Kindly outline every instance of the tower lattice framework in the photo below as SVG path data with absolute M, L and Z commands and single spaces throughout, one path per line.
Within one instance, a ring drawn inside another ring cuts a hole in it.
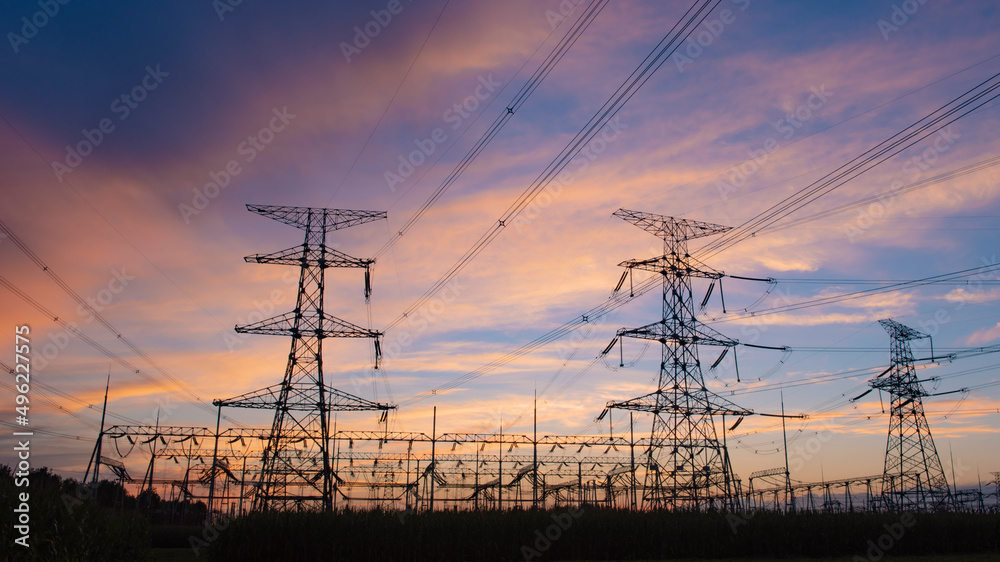
M 330 434 L 330 414 L 334 411 L 353 411 L 390 410 L 396 406 L 370 401 L 341 391 L 325 384 L 323 365 L 323 339 L 328 338 L 368 338 L 374 341 L 377 368 L 380 332 L 363 328 L 326 313 L 324 309 L 324 280 L 327 267 L 365 268 L 365 299 L 370 295 L 370 269 L 375 260 L 354 258 L 327 246 L 325 237 L 328 232 L 386 218 L 386 212 L 280 206 L 246 205 L 249 211 L 304 230 L 304 242 L 300 245 L 270 254 L 249 256 L 244 259 L 251 263 L 288 265 L 300 267 L 297 298 L 294 310 L 259 322 L 235 328 L 238 333 L 291 336 L 292 342 L 282 383 L 233 398 L 214 402 L 219 406 L 265 409 L 273 409 L 275 413 L 265 449 L 253 504 L 253 510 L 332 509 L 336 480 L 331 467 Z
M 724 226 L 621 209 L 613 214 L 664 240 L 664 255 L 644 260 L 630 260 L 618 264 L 630 270 L 638 269 L 659 273 L 662 277 L 662 313 L 659 321 L 638 328 L 620 329 L 616 338 L 628 337 L 658 341 L 662 348 L 658 385 L 654 392 L 625 401 L 608 403 L 605 407 L 652 413 L 651 445 L 644 453 L 646 481 L 643 503 L 650 508 L 694 509 L 712 505 L 736 510 L 739 506 L 739 491 L 724 442 L 719 441 L 715 423 L 715 416 L 742 416 L 754 414 L 751 410 L 741 408 L 709 391 L 705 385 L 698 354 L 698 345 L 732 347 L 739 343 L 697 322 L 692 292 L 692 278 L 719 280 L 725 275 L 708 267 L 689 255 L 686 241 L 725 232 L 731 228 Z
M 931 337 L 888 318 L 879 321 L 891 338 L 890 368 L 870 382 L 870 387 L 888 392 L 890 396 L 890 417 L 884 468 L 882 496 L 887 508 L 894 510 L 934 510 L 949 507 L 952 495 L 923 410 L 922 397 L 929 395 L 922 387 L 916 375 L 910 341 Z

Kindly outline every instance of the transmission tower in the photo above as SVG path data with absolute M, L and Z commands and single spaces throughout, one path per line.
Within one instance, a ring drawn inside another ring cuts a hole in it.
M 949 507 L 951 500 L 950 490 L 923 410 L 922 397 L 929 395 L 922 387 L 916 376 L 910 341 L 931 337 L 890 319 L 884 319 L 879 321 L 891 338 L 890 367 L 868 383 L 873 388 L 890 394 L 890 417 L 883 476 L 882 498 L 889 510 L 935 510 Z
M 374 339 L 377 369 L 380 352 L 380 332 L 362 328 L 324 312 L 324 278 L 326 269 L 332 267 L 365 268 L 365 299 L 370 296 L 370 268 L 375 260 L 354 258 L 326 246 L 327 232 L 386 218 L 386 212 L 278 206 L 247 205 L 248 210 L 304 230 L 304 243 L 295 247 L 269 254 L 245 257 L 246 262 L 299 266 L 300 272 L 296 305 L 293 311 L 237 328 L 237 333 L 292 336 L 292 343 L 282 383 L 230 399 L 214 401 L 214 405 L 275 410 L 274 419 L 262 460 L 262 466 L 253 508 L 257 510 L 301 508 L 331 510 L 336 483 L 330 464 L 330 412 L 335 411 L 388 411 L 396 406 L 373 402 L 330 387 L 324 382 L 322 344 L 326 337 Z
M 739 507 L 739 492 L 724 442 L 717 438 L 715 416 L 745 416 L 753 413 L 715 395 L 706 388 L 698 355 L 698 345 L 732 347 L 739 343 L 697 322 L 692 293 L 692 277 L 719 280 L 725 275 L 708 267 L 689 255 L 686 241 L 725 232 L 729 227 L 621 209 L 613 214 L 664 240 L 664 255 L 644 260 L 631 260 L 620 263 L 629 275 L 635 268 L 662 274 L 662 313 L 659 321 L 638 328 L 620 329 L 605 353 L 624 337 L 659 341 L 663 347 L 657 389 L 649 394 L 621 402 L 609 402 L 600 418 L 611 408 L 653 413 L 650 447 L 645 452 L 646 483 L 643 500 L 645 505 L 652 508 L 695 509 L 721 501 L 723 507 L 734 510 Z

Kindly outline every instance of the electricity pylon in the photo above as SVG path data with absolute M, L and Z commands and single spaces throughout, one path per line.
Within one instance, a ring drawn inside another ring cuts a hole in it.
M 354 258 L 326 246 L 327 232 L 386 218 L 385 212 L 277 206 L 247 205 L 248 210 L 304 230 L 305 238 L 302 245 L 273 253 L 245 257 L 246 262 L 300 266 L 300 272 L 296 305 L 293 311 L 237 328 L 237 333 L 292 336 L 292 344 L 282 383 L 230 399 L 214 401 L 214 405 L 275 410 L 274 419 L 262 460 L 262 466 L 253 508 L 257 510 L 301 508 L 331 510 L 335 481 L 330 462 L 330 411 L 388 411 L 396 406 L 373 402 L 330 387 L 324 382 L 322 344 L 327 337 L 374 339 L 377 368 L 380 351 L 379 339 L 382 333 L 360 327 L 326 313 L 324 309 L 324 278 L 326 269 L 332 267 L 365 268 L 365 299 L 370 295 L 369 271 L 375 260 Z
M 935 510 L 950 507 L 951 493 L 923 410 L 922 397 L 929 395 L 922 387 L 916 375 L 910 341 L 931 337 L 890 319 L 878 321 L 891 337 L 890 367 L 869 382 L 871 388 L 888 391 L 890 398 L 890 418 L 884 466 L 882 498 L 889 510 Z
M 696 509 L 719 502 L 727 509 L 739 509 L 740 495 L 725 445 L 717 438 L 715 416 L 744 416 L 754 414 L 710 392 L 705 385 L 698 354 L 698 345 L 731 347 L 740 343 L 697 323 L 692 292 L 692 277 L 720 280 L 725 275 L 708 267 L 688 254 L 687 240 L 726 232 L 730 227 L 627 210 L 619 209 L 615 215 L 664 240 L 664 255 L 644 260 L 630 260 L 618 264 L 630 271 L 636 269 L 662 274 L 662 315 L 659 321 L 637 328 L 619 330 L 615 339 L 604 351 L 609 351 L 620 338 L 627 337 L 658 341 L 663 346 L 657 390 L 649 394 L 621 402 L 609 402 L 600 418 L 611 408 L 653 413 L 651 445 L 645 452 L 646 483 L 643 499 L 645 505 L 653 508 Z

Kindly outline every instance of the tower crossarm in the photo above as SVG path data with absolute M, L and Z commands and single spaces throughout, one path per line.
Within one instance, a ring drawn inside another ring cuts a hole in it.
M 102 455 L 99 459 L 99 462 L 104 465 L 109 467 L 112 471 L 120 480 L 124 480 L 130 482 L 134 481 L 128 473 L 124 464 L 119 461 L 112 459 Z
M 684 334 L 678 333 L 662 321 L 659 321 L 642 327 L 628 329 L 624 328 L 618 330 L 617 337 L 629 337 L 657 341 L 663 344 L 686 345 L 703 345 L 729 347 L 738 345 L 740 341 L 728 338 L 715 330 L 704 325 L 696 325 L 692 331 L 691 326 L 687 327 Z
M 711 279 L 718 279 L 725 277 L 724 273 L 713 269 L 699 262 L 694 257 L 686 256 L 682 261 L 672 256 L 664 255 L 643 260 L 627 260 L 617 264 L 621 267 L 644 270 L 677 277 L 678 275 Z
M 730 231 L 732 227 L 685 219 L 664 216 L 655 214 L 623 209 L 618 209 L 613 215 L 629 222 L 644 230 L 661 238 L 680 241 L 689 240 Z
M 886 391 L 895 396 L 912 399 L 919 397 L 929 396 L 929 393 L 921 386 L 917 380 L 909 380 L 904 376 L 894 374 L 887 377 L 876 378 L 869 381 L 869 386 L 874 389 Z
M 306 267 L 307 266 L 326 268 L 334 267 L 355 268 L 367 268 L 375 263 L 375 259 L 362 259 L 353 257 L 328 247 L 323 247 L 321 256 L 318 249 L 308 248 L 303 244 L 268 254 L 258 254 L 244 257 L 245 261 L 249 263 L 274 264 Z
M 327 396 L 330 409 L 334 411 L 368 411 L 377 410 L 384 411 L 396 409 L 397 405 L 374 402 L 350 394 L 331 387 L 327 387 Z
M 276 316 L 251 324 L 234 327 L 237 333 L 268 335 L 301 336 L 305 335 L 323 338 L 330 337 L 379 338 L 384 334 L 379 331 L 369 330 L 328 314 L 309 316 L 303 315 L 297 326 L 295 322 L 297 314 L 293 311 Z
M 757 478 L 761 478 L 770 476 L 781 475 L 786 475 L 786 467 L 776 467 L 778 468 L 765 469 L 756 471 L 752 473 L 749 478 L 752 480 Z
M 283 384 L 277 384 L 232 398 L 216 401 L 216 405 L 230 407 L 254 408 L 259 409 L 273 409 L 282 403 L 282 396 Z M 359 411 L 390 410 L 395 409 L 396 405 L 379 403 L 367 400 L 325 385 L 326 407 L 332 411 Z M 316 396 L 317 384 L 291 384 L 288 388 L 287 398 L 284 399 L 284 407 L 288 410 L 308 411 L 316 408 L 317 404 L 309 399 Z
M 878 321 L 888 333 L 891 339 L 897 341 L 908 341 L 917 339 L 928 338 L 930 336 L 890 319 L 882 319 Z
M 656 414 L 679 413 L 683 415 L 722 415 L 743 416 L 754 415 L 753 410 L 742 408 L 718 396 L 711 395 L 708 401 L 700 403 L 696 406 L 685 406 L 677 403 L 664 400 L 664 391 L 658 390 L 646 395 L 620 402 L 613 401 L 608 402 L 605 409 L 617 409 L 656 413 Z
M 326 232 L 354 226 L 373 221 L 385 219 L 388 215 L 383 211 L 374 211 L 335 209 L 327 209 L 304 207 L 263 205 L 248 204 L 246 209 L 272 219 L 301 229 Z
M 915 374 L 914 360 L 909 341 L 917 339 L 929 338 L 930 336 L 890 319 L 883 319 L 878 321 L 890 336 L 890 366 L 880 374 L 868 382 L 872 388 L 888 391 L 891 395 L 912 400 L 928 395 L 921 385 Z

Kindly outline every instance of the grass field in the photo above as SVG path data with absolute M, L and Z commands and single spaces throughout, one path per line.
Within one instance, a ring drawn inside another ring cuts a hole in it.
M 887 562 L 995 562 L 1000 559 L 1000 555 L 995 554 L 935 555 L 886 556 L 883 560 Z M 797 558 L 774 558 L 770 559 L 754 558 L 700 559 L 675 559 L 670 562 L 767 562 L 771 560 L 786 562 L 851 562 L 853 557 L 841 557 Z M 196 557 L 191 548 L 172 548 L 168 549 L 153 549 L 151 561 L 156 562 L 177 562 L 200 561 L 206 560 L 205 556 Z M 604 562 L 595 560 L 586 562 Z M 655 562 L 651 560 L 639 562 Z

